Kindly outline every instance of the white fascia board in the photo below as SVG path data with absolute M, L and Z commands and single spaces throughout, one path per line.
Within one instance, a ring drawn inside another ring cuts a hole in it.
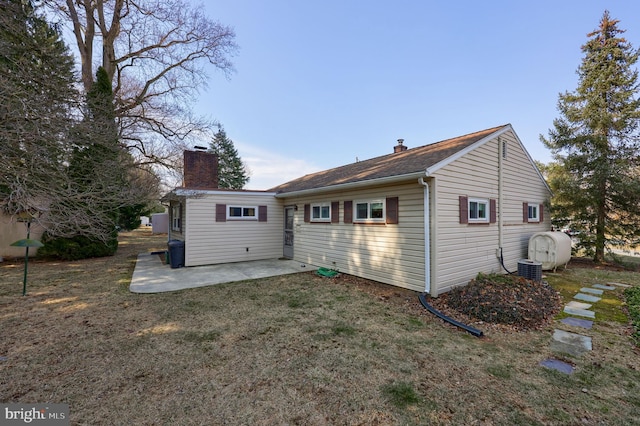
M 193 197 L 203 196 L 208 195 L 234 195 L 257 196 L 274 196 L 277 194 L 274 192 L 256 191 L 233 191 L 211 190 L 186 189 L 180 188 L 176 188 L 173 192 L 176 196 Z
M 409 180 L 414 180 L 417 178 L 426 176 L 424 171 L 407 174 L 392 176 L 347 183 L 296 191 L 275 194 L 276 198 L 287 198 L 335 191 L 357 189 L 367 186 L 391 184 Z

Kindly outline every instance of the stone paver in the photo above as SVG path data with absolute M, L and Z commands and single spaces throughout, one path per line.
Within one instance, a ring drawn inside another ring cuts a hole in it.
M 590 295 L 582 293 L 579 293 L 574 296 L 574 299 L 580 300 L 582 301 L 595 303 L 601 300 L 601 298 L 593 295 Z
M 592 287 L 604 290 L 614 290 L 618 287 L 608 285 L 600 284 L 594 284 Z
M 562 323 L 572 326 L 585 328 L 587 329 L 591 329 L 593 325 L 593 321 L 576 318 L 570 317 L 568 317 L 561 320 Z
M 573 366 L 565 362 L 553 359 L 547 359 L 540 362 L 540 365 L 550 369 L 556 370 L 566 374 L 572 374 L 574 370 Z
M 591 308 L 592 306 L 592 304 L 585 303 L 574 301 L 570 301 L 570 302 L 566 304 L 566 306 L 571 308 L 580 309 L 586 310 Z
M 563 330 L 555 329 L 551 346 L 552 351 L 567 353 L 574 356 L 580 356 L 585 353 L 592 350 L 592 342 L 591 337 L 575 333 L 569 332 Z
M 590 287 L 585 287 L 581 288 L 579 293 L 574 296 L 574 299 L 565 305 L 563 312 L 573 316 L 571 317 L 564 318 L 559 322 L 574 327 L 579 327 L 587 329 L 591 329 L 594 322 L 590 320 L 572 317 L 575 316 L 595 319 L 595 311 L 589 310 L 593 305 L 585 302 L 590 302 L 595 303 L 601 300 L 604 290 L 614 290 L 631 286 L 625 284 L 609 282 L 607 285 L 601 284 L 595 284 Z M 578 357 L 593 349 L 591 337 L 558 329 L 555 328 L 551 344 L 551 351 L 566 353 Z M 551 358 L 540 361 L 539 365 L 547 368 L 556 370 L 566 374 L 572 374 L 576 368 L 573 365 Z
M 589 310 L 583 309 L 572 308 L 566 305 L 562 311 L 570 315 L 574 315 L 589 318 L 595 319 L 595 312 Z
M 614 282 L 610 282 L 606 284 L 608 285 L 617 286 L 619 287 L 626 288 L 632 287 L 630 285 L 621 283 Z

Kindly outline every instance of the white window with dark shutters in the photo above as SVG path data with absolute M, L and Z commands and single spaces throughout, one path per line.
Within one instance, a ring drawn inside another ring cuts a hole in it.
M 215 213 L 215 222 L 222 222 L 240 220 L 256 220 L 260 222 L 267 222 L 267 206 L 256 206 L 236 205 L 216 204 Z
M 379 199 L 359 200 L 354 201 L 346 199 L 343 203 L 343 210 L 342 219 L 344 224 L 399 224 L 399 206 L 398 197 L 387 197 Z M 336 224 L 340 222 L 340 201 L 333 201 L 329 203 L 304 204 L 304 222 L 329 223 Z M 329 208 L 329 217 L 327 218 L 327 208 Z
M 459 196 L 459 224 L 488 224 L 497 222 L 497 215 L 496 200 L 484 198 L 475 197 Z
M 523 202 L 523 222 L 528 223 L 539 223 L 543 221 L 543 215 L 544 211 L 543 204 L 536 203 L 530 202 Z

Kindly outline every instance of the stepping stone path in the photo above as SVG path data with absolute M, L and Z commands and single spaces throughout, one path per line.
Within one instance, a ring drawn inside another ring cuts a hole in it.
M 626 284 L 616 283 L 610 283 L 605 284 L 595 284 L 590 287 L 584 287 L 575 295 L 573 300 L 566 304 L 562 311 L 572 316 L 562 319 L 560 322 L 567 325 L 587 329 L 591 329 L 594 322 L 583 318 L 588 318 L 595 319 L 595 313 L 592 309 L 592 304 L 600 301 L 604 291 L 614 290 L 621 287 L 626 288 L 630 286 Z M 592 342 L 591 337 L 576 333 L 555 329 L 551 345 L 552 351 L 571 355 L 575 357 L 579 357 L 585 353 L 592 350 Z M 552 358 L 540 361 L 540 365 L 546 368 L 553 369 L 566 374 L 572 374 L 575 368 L 571 364 Z

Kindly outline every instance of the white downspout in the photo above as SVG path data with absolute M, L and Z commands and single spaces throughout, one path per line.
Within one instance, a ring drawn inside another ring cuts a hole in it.
M 420 177 L 418 181 L 422 185 L 424 186 L 424 234 L 425 270 L 425 293 L 430 294 L 431 292 L 431 272 L 430 239 L 431 241 L 430 232 L 429 188 L 428 183 L 424 181 L 423 177 Z
M 498 257 L 502 256 L 503 242 L 503 176 L 503 163 L 504 149 L 503 144 L 499 136 L 498 138 L 498 147 L 499 145 L 498 154 L 499 154 L 498 163 L 498 225 L 499 247 L 500 253 L 498 253 Z

